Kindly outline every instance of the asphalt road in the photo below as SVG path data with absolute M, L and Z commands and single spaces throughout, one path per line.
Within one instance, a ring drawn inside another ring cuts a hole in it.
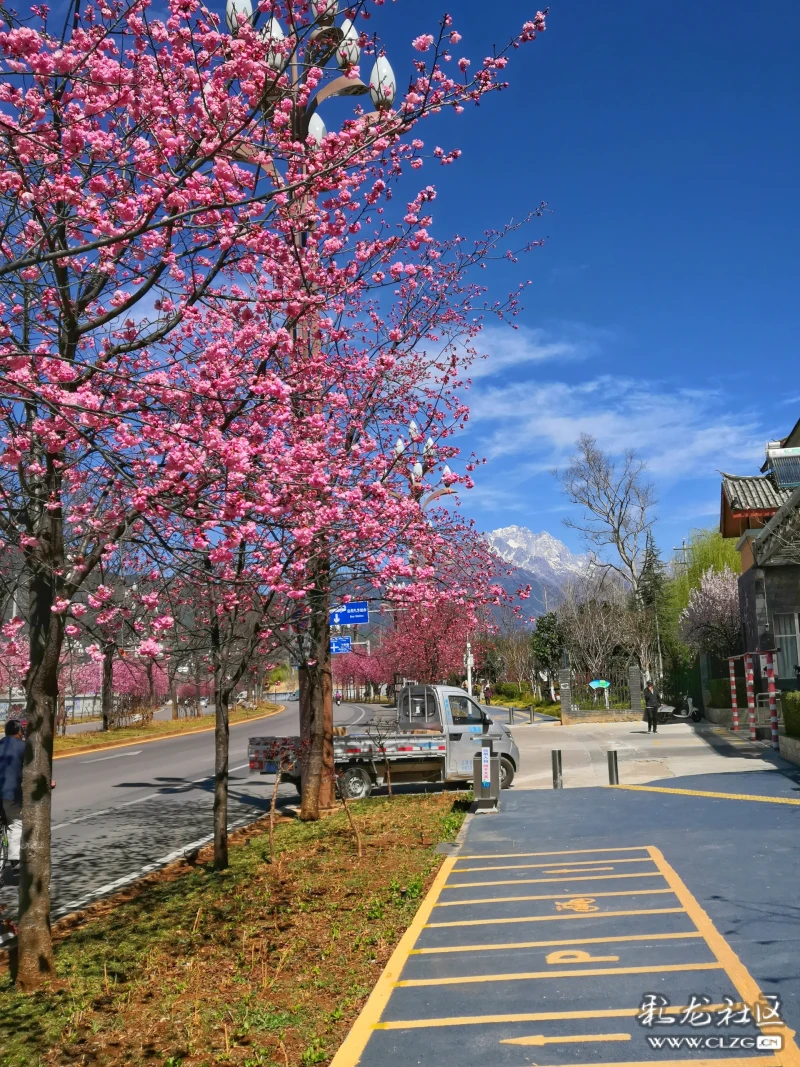
M 59 758 L 54 765 L 52 848 L 53 866 L 52 886 L 54 915 L 65 914 L 121 886 L 210 838 L 212 827 L 213 789 L 213 732 L 203 732 Z M 268 718 L 231 725 L 230 732 L 229 828 L 235 828 L 252 821 L 268 811 L 274 779 L 271 775 L 250 775 L 246 754 L 249 735 L 291 735 L 300 732 L 298 703 L 286 703 L 286 710 Z M 378 710 L 368 705 L 344 704 L 333 710 L 336 724 L 365 722 Z M 0 887 L 0 904 L 15 908 L 16 887 Z M 279 796 L 284 802 L 298 799 L 293 786 L 282 786 Z

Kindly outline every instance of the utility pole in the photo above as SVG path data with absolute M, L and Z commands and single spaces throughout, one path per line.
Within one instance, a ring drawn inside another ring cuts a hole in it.
M 474 664 L 474 659 L 472 655 L 470 642 L 467 639 L 466 646 L 466 652 L 464 658 L 464 663 L 466 668 L 467 678 L 467 691 L 470 696 L 472 695 L 472 671 Z
M 676 547 L 672 550 L 676 553 L 681 553 L 681 562 L 684 566 L 688 566 L 687 555 L 687 550 L 686 539 L 684 538 L 680 547 Z

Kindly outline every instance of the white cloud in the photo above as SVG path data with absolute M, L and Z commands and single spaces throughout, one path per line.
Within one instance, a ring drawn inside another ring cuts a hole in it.
M 511 385 L 474 391 L 471 397 L 471 419 L 480 439 L 475 451 L 484 452 L 490 459 L 525 455 L 528 476 L 565 463 L 580 433 L 591 433 L 603 449 L 617 456 L 630 447 L 646 458 L 650 471 L 660 482 L 714 476 L 719 469 L 745 473 L 757 471 L 767 434 L 753 412 L 733 410 L 730 401 L 716 390 L 681 389 L 658 382 L 606 376 L 575 384 L 563 382 L 517 382 Z M 499 429 L 490 428 L 497 421 Z
M 519 373 L 524 367 L 549 362 L 562 362 L 583 360 L 596 353 L 601 343 L 610 336 L 607 332 L 578 323 L 565 323 L 559 325 L 557 337 L 551 330 L 521 326 L 515 329 L 511 326 L 489 325 L 482 330 L 475 343 L 479 352 L 486 353 L 486 358 L 477 358 L 471 367 L 468 375 L 473 381 L 496 375 L 513 368 Z

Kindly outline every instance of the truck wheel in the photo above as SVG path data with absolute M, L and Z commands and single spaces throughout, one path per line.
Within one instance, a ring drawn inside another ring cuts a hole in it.
M 501 789 L 506 789 L 510 787 L 513 781 L 515 775 L 515 771 L 513 763 L 507 756 L 502 755 L 500 758 L 500 785 Z
M 371 794 L 372 782 L 368 773 L 363 767 L 349 767 L 343 774 L 340 781 L 340 788 L 347 800 L 355 800 L 366 799 Z

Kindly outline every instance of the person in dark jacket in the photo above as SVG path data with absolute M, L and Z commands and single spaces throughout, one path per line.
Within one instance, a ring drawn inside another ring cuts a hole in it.
M 648 681 L 644 694 L 645 710 L 648 727 L 648 732 L 657 733 L 657 715 L 660 704 L 660 700 L 656 692 L 652 681 Z
M 13 868 L 19 865 L 21 836 L 22 782 L 23 759 L 25 748 L 20 725 L 16 720 L 8 720 L 5 725 L 5 735 L 0 741 L 0 805 L 3 810 L 3 817 L 8 827 L 9 860 Z

